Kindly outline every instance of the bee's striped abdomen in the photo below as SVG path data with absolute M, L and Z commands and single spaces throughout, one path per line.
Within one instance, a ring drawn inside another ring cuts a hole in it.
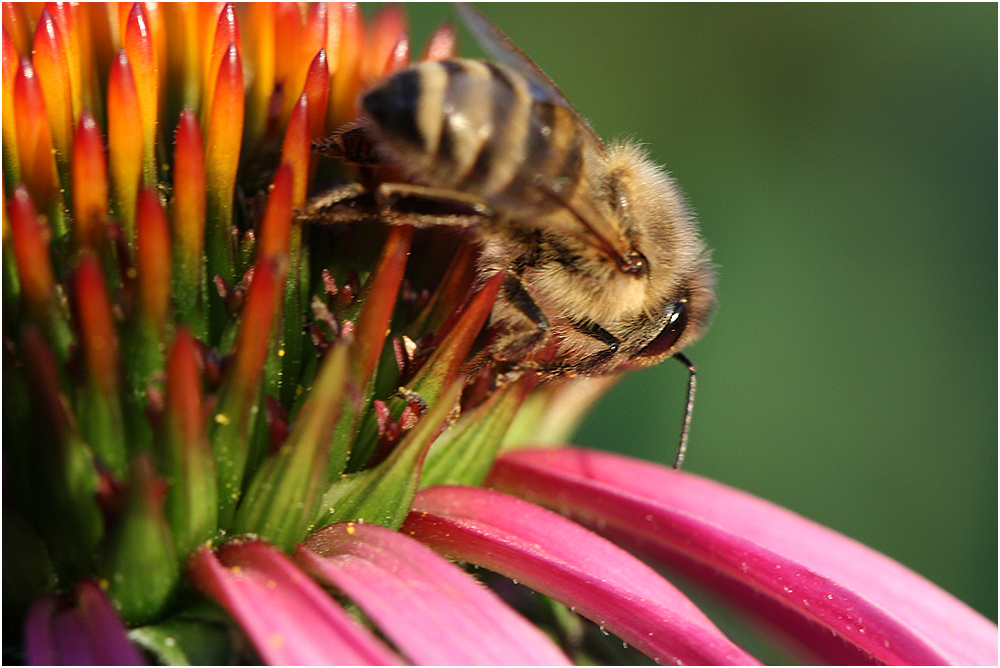
M 548 101 L 535 101 L 532 106 L 531 129 L 526 138 L 525 155 L 518 174 L 509 186 L 507 197 L 541 205 L 555 205 L 548 195 L 555 195 L 567 201 L 580 183 L 583 173 L 584 136 L 573 112 L 564 106 Z
M 532 86 L 523 76 L 505 66 L 473 60 L 455 59 L 446 61 L 421 63 L 388 78 L 364 97 L 362 105 L 374 123 L 384 149 L 426 184 L 476 195 L 511 214 L 517 209 L 556 204 L 544 191 L 570 193 L 580 180 L 583 140 L 576 117 L 564 106 L 532 95 Z

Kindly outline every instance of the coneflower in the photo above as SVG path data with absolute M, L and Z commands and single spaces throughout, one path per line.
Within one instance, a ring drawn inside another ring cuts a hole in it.
M 749 664 L 757 662 L 651 565 L 664 568 L 752 613 L 805 658 L 831 663 L 996 664 L 997 627 L 918 575 L 868 548 L 764 501 L 696 476 L 627 458 L 569 447 L 513 448 L 499 456 L 503 444 L 529 443 L 552 415 L 575 413 L 588 397 L 577 380 L 541 385 L 529 373 L 499 385 L 486 374 L 465 377 L 500 286 L 500 277 L 475 286 L 475 245 L 451 231 L 370 224 L 303 228 L 294 215 L 312 195 L 356 175 L 311 153 L 310 142 L 355 119 L 358 91 L 411 61 L 404 13 L 385 6 L 367 26 L 355 4 L 3 4 L 4 350 L 4 656 L 37 664 L 185 663 L 370 664 L 543 664 L 635 661 L 639 652 L 660 663 Z M 442 60 L 455 54 L 455 31 L 447 23 L 433 33 L 421 57 Z M 511 579 L 539 593 L 527 599 Z

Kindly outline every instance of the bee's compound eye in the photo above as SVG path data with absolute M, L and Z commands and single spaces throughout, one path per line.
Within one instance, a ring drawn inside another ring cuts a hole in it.
M 666 354 L 670 349 L 674 347 L 686 328 L 688 320 L 688 298 L 686 294 L 680 298 L 669 303 L 664 312 L 665 325 L 657 336 L 639 352 L 638 357 L 659 357 Z

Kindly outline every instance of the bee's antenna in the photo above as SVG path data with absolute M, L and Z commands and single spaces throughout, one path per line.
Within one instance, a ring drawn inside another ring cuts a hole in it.
M 672 356 L 686 366 L 689 372 L 688 390 L 687 395 L 678 447 L 673 467 L 675 469 L 680 469 L 686 453 L 688 441 L 689 430 L 691 422 L 695 397 L 696 381 L 696 368 L 689 358 L 682 353 L 678 352 Z

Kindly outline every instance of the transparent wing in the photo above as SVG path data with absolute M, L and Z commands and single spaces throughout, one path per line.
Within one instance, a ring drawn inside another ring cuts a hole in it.
M 461 20 L 474 36 L 479 44 L 493 60 L 514 70 L 529 81 L 532 99 L 551 103 L 570 112 L 584 146 L 584 155 L 588 152 L 606 153 L 606 147 L 588 123 L 553 82 L 518 46 L 478 9 L 467 3 L 456 3 L 456 9 Z M 574 229 L 585 230 L 595 247 L 615 262 L 623 272 L 636 273 L 642 271 L 641 256 L 632 248 L 614 219 L 600 213 L 595 207 L 592 199 L 585 197 L 575 197 L 563 192 L 562 179 L 548 179 L 543 175 L 536 175 L 529 185 L 544 194 L 548 200 L 558 203 L 575 218 Z M 551 128 L 540 128 L 540 132 L 547 135 Z M 551 224 L 552 218 L 544 218 L 547 222 Z M 537 123 L 539 119 L 533 116 L 532 121 Z
M 477 8 L 468 3 L 455 3 L 456 10 L 463 23 L 476 38 L 477 42 L 492 59 L 515 70 L 527 79 L 532 87 L 532 94 L 534 98 L 556 103 L 569 109 L 577 119 L 581 128 L 585 129 L 597 146 L 603 147 L 603 143 L 588 123 L 559 89 L 552 79 L 544 72 L 498 27 Z

